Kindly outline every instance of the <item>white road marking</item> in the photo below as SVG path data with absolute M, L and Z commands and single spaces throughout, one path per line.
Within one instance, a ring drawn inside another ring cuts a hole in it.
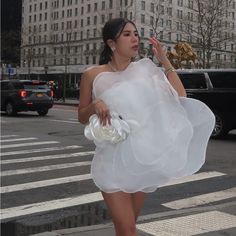
M 220 172 L 212 171 L 210 172 L 202 172 L 192 175 L 178 179 L 170 181 L 170 182 L 163 186 L 163 187 L 168 186 L 179 184 L 195 181 L 197 181 L 210 178 L 218 177 L 226 175 L 227 174 Z
M 49 121 L 58 122 L 64 123 L 68 123 L 79 124 L 79 122 L 78 121 L 74 121 L 62 120 L 49 119 Z
M 1 193 L 7 193 L 11 192 L 20 191 L 38 188 L 43 187 L 51 186 L 56 185 L 69 183 L 82 181 L 85 180 L 91 179 L 91 175 L 89 174 L 83 174 L 85 175 L 70 176 L 68 177 L 58 178 L 47 180 L 33 182 L 21 184 L 7 186 L 1 187 Z
M 3 138 L 16 137 L 20 135 L 1 135 L 1 138 Z
M 35 137 L 28 137 L 30 138 L 26 138 L 12 139 L 2 140 L 0 141 L 1 143 L 10 142 L 16 142 L 21 141 L 32 140 L 39 139 Z
M 67 158 L 81 156 L 93 155 L 96 152 L 92 151 L 84 151 L 86 152 L 81 152 L 65 154 L 54 155 L 42 156 L 27 158 L 22 158 L 6 160 L 2 160 L 1 163 L 2 164 L 13 164 L 17 163 L 28 162 L 37 161 L 46 160 L 51 159 L 49 160 L 63 158 Z
M 1 209 L 1 219 L 4 220 L 15 217 L 29 215 L 34 213 L 45 212 L 52 210 L 60 209 L 68 207 L 76 206 L 93 202 L 95 202 L 103 200 L 103 198 L 100 192 L 94 192 L 96 193 L 85 194 L 80 196 L 61 199 L 55 200 L 36 203 L 29 204 L 16 207 Z
M 37 167 L 21 169 L 9 170 L 5 171 L 1 171 L 1 176 L 8 176 L 13 175 L 26 174 L 40 172 L 55 170 L 68 168 L 82 166 L 89 165 L 91 164 L 90 160 L 89 162 L 78 162 L 65 164 L 49 165 L 50 166 Z
M 220 191 L 204 194 L 192 197 L 169 202 L 162 204 L 164 206 L 173 209 L 181 209 L 199 206 L 201 205 L 219 201 L 221 200 L 225 200 L 227 199 L 236 197 L 236 187 L 232 188 Z
M 32 153 L 45 152 L 61 150 L 68 150 L 82 148 L 82 146 L 72 145 L 74 146 L 66 146 L 56 147 L 44 148 L 38 149 L 24 150 L 8 152 L 2 152 L 1 155 L 2 156 L 16 155 Z
M 2 150 L 3 149 L 10 148 L 20 147 L 29 146 L 41 145 L 45 145 L 60 143 L 57 141 L 45 141 L 43 142 L 39 142 L 25 143 L 13 144 L 5 145 L 1 145 Z
M 236 224 L 236 216 L 222 212 L 218 211 L 211 211 L 207 212 L 178 217 L 169 219 L 154 221 L 148 223 L 138 224 L 137 227 L 138 229 L 151 235 L 166 236 L 190 236 L 203 234 L 215 231 L 218 231 L 227 229 L 234 228 Z

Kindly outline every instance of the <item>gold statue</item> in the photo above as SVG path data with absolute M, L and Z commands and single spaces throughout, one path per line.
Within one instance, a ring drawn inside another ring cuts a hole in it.
M 181 64 L 182 61 L 187 61 L 187 64 L 190 60 L 191 61 L 195 64 L 195 60 L 197 59 L 197 55 L 189 44 L 185 42 L 180 42 L 176 44 L 174 48 L 175 50 L 175 52 L 172 51 L 168 52 L 167 51 L 167 56 L 174 67 L 177 69 L 182 67 Z

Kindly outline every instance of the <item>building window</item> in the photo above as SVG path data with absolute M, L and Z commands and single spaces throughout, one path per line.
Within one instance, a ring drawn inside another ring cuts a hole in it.
M 87 25 L 90 25 L 90 17 L 87 17 Z
M 141 37 L 144 37 L 144 28 L 141 28 L 141 33 L 140 31 Z
M 105 22 L 105 15 L 102 15 L 101 18 L 101 23 L 104 24 Z
M 154 12 L 154 3 L 151 3 L 150 8 L 150 10 L 153 14 Z
M 89 3 L 87 6 L 87 12 L 90 13 L 91 9 L 91 5 Z
M 94 38 L 97 37 L 97 29 L 95 29 L 97 28 L 93 29 L 93 36 Z
M 93 64 L 96 64 L 96 56 L 93 56 Z
M 141 10 L 145 11 L 145 1 L 141 1 Z
M 145 24 L 145 15 L 143 13 L 141 16 L 141 23 Z
M 87 39 L 89 39 L 90 35 L 90 30 L 88 28 L 87 33 Z
M 154 36 L 154 32 L 153 29 L 150 29 L 149 34 L 150 37 L 153 37 Z
M 113 5 L 113 0 L 109 0 L 109 8 L 112 9 Z
M 89 57 L 86 57 L 86 63 L 88 66 L 89 62 Z
M 98 24 L 97 23 L 97 16 L 94 16 L 94 25 Z
M 102 1 L 102 6 L 101 10 L 105 10 L 105 1 Z
M 97 11 L 98 5 L 98 3 L 94 3 L 94 11 Z
M 81 7 L 81 15 L 85 14 L 84 13 L 84 7 Z

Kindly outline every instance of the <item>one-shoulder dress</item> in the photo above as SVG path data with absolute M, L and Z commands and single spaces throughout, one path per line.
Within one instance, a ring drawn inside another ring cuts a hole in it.
M 183 97 L 179 97 L 161 69 L 156 66 L 150 59 L 145 58 L 136 62 L 132 62 L 124 71 L 118 72 L 103 72 L 97 75 L 93 83 L 93 97 L 102 99 L 108 106 L 110 110 L 116 112 L 129 124 L 131 131 L 128 137 L 124 141 L 114 144 L 107 142 L 102 145 L 96 146 L 91 168 L 91 174 L 94 181 L 101 191 L 109 193 L 120 191 L 131 193 L 140 191 L 145 192 L 153 192 L 159 187 L 164 185 L 171 180 L 192 174 L 199 170 L 205 161 L 206 151 L 207 145 L 215 123 L 215 119 L 214 115 L 208 107 L 203 103 L 194 99 Z

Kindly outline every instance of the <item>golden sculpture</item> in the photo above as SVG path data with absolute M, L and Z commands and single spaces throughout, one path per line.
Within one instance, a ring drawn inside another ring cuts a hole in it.
M 189 61 L 192 61 L 195 65 L 195 60 L 197 59 L 197 55 L 189 44 L 185 42 L 180 42 L 176 44 L 174 48 L 176 52 L 172 51 L 167 52 L 167 56 L 169 59 L 171 63 L 176 69 L 181 68 L 182 68 L 181 64 L 183 61 L 187 61 L 187 65 Z

